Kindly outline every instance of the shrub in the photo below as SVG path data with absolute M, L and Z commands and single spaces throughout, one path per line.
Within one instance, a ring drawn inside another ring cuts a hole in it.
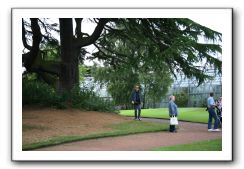
M 42 105 L 46 106 L 55 105 L 55 103 L 60 102 L 59 97 L 58 95 L 57 97 L 56 91 L 51 87 L 43 82 L 36 80 L 29 80 L 25 78 L 24 77 L 22 84 L 22 97 L 23 105 L 30 104 L 35 104 Z
M 70 92 L 64 92 L 61 94 L 57 92 L 54 88 L 45 83 L 35 79 L 23 78 L 22 93 L 22 97 L 23 105 L 28 105 L 33 104 L 31 105 L 53 106 L 60 109 L 70 107 L 88 110 L 99 111 L 106 111 L 113 112 L 115 111 L 115 107 L 113 101 L 105 100 L 96 95 L 91 89 L 85 88 L 86 87 L 80 88 L 79 86 L 75 86 Z
M 115 110 L 115 106 L 113 102 L 114 101 L 104 100 L 104 99 L 99 97 L 90 89 L 85 87 L 81 88 L 79 86 L 75 86 L 72 90 L 71 92 L 71 96 L 72 102 L 73 107 L 78 108 L 89 110 L 100 111 L 113 111 Z
M 186 107 L 188 103 L 188 95 L 187 91 L 186 91 L 182 90 L 184 91 L 179 92 L 181 93 L 175 94 L 176 100 L 177 105 L 180 107 Z

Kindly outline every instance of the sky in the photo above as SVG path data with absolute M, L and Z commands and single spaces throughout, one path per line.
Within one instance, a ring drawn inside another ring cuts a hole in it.
M 217 19 L 213 18 L 215 19 L 205 18 L 191 17 L 193 18 L 188 18 L 198 23 L 211 29 L 217 31 L 221 33 L 223 32 L 222 30 L 223 28 L 221 22 L 220 23 Z

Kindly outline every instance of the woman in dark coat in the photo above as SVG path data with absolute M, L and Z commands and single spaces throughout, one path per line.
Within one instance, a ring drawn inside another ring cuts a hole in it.
M 141 111 L 141 105 L 142 101 L 140 92 L 140 88 L 139 85 L 135 85 L 134 90 L 133 90 L 131 99 L 133 106 L 134 104 L 135 116 L 135 120 L 142 120 L 140 119 Z

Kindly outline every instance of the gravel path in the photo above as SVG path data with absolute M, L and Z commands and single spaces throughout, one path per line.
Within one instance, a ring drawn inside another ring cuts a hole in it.
M 162 132 L 148 133 L 138 134 L 123 136 L 104 138 L 80 141 L 53 146 L 37 149 L 34 151 L 149 151 L 155 147 L 176 145 L 179 144 L 184 144 L 191 143 L 196 141 L 200 141 L 221 138 L 222 136 L 222 132 L 207 132 L 207 124 L 194 123 L 188 122 L 179 122 L 179 128 L 177 133 Z M 168 120 L 157 119 L 143 118 L 142 121 L 147 121 L 163 123 L 168 123 Z

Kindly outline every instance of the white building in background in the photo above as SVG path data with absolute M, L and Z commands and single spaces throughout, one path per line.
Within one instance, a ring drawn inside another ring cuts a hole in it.
M 198 86 L 198 83 L 195 78 L 191 79 L 185 78 L 185 76 L 181 74 L 177 74 L 177 79 L 175 79 L 168 92 L 167 95 L 160 100 L 155 104 L 156 103 L 147 103 L 146 108 L 153 108 L 153 106 L 160 107 L 167 107 L 168 103 L 168 96 L 174 94 L 181 93 L 182 91 L 186 91 L 188 96 L 188 107 L 202 107 L 206 104 L 206 100 L 209 95 L 210 92 L 214 92 L 216 98 L 222 95 L 222 78 L 220 74 L 216 74 L 216 72 L 212 69 L 208 69 L 208 74 L 215 77 L 211 80 L 207 80 L 202 84 Z M 81 87 L 85 87 L 94 91 L 97 95 L 98 96 L 107 99 L 112 99 L 111 95 L 107 92 L 107 87 L 98 83 L 95 83 L 94 78 L 90 76 L 86 76 L 84 81 L 80 85 Z
M 160 107 L 166 107 L 168 102 L 168 96 L 174 94 L 178 94 L 182 92 L 186 91 L 188 96 L 188 102 L 187 106 L 190 107 L 202 107 L 206 105 L 206 100 L 208 97 L 210 92 L 213 92 L 215 96 L 213 97 L 217 98 L 221 96 L 222 96 L 222 78 L 221 74 L 219 74 L 213 69 L 208 69 L 206 73 L 214 77 L 213 79 L 207 80 L 203 83 L 200 85 L 198 85 L 198 81 L 194 78 L 190 79 L 184 77 L 186 76 L 182 75 L 178 75 L 174 82 L 169 90 L 166 98 L 162 98 L 162 100 L 160 104 Z

